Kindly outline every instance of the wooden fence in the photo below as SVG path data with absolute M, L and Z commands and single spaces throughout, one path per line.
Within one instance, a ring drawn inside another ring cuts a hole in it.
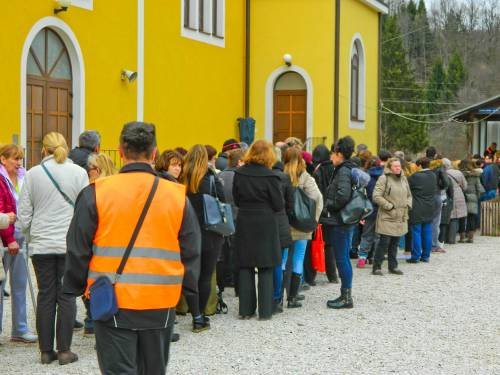
M 481 234 L 484 236 L 500 236 L 500 197 L 490 201 L 482 202 L 481 205 Z

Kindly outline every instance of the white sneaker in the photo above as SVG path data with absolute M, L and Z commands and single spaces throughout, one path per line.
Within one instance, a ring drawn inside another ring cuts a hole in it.
M 38 340 L 38 336 L 29 332 L 19 336 L 12 336 L 11 339 L 12 342 L 29 343 L 36 343 Z

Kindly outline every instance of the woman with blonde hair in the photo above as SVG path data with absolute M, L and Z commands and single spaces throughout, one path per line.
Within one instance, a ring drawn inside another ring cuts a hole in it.
M 0 231 L 1 244 L 8 249 L 0 260 L 0 266 L 9 272 L 10 285 L 12 297 L 12 318 L 11 341 L 30 343 L 36 342 L 37 336 L 31 333 L 28 328 L 26 294 L 28 278 L 23 246 L 24 239 L 18 223 L 13 220 L 6 228 Z M 25 170 L 22 166 L 24 154 L 23 150 L 19 145 L 11 144 L 0 147 L 0 213 L 15 215 L 19 202 L 19 194 L 24 182 Z M 5 282 L 0 282 L 0 332 L 2 331 L 3 303 Z
M 235 243 L 239 268 L 239 315 L 241 319 L 248 319 L 254 316 L 258 305 L 259 319 L 264 320 L 270 319 L 273 312 L 273 271 L 275 267 L 281 264 L 281 251 L 277 214 L 284 209 L 284 201 L 281 189 L 281 179 L 271 169 L 276 160 L 272 144 L 264 140 L 257 140 L 249 148 L 243 160 L 244 165 L 236 170 L 233 183 L 233 196 L 235 205 L 239 208 L 236 226 Z M 258 268 L 258 302 L 255 285 L 255 268 Z
M 189 150 L 184 159 L 184 168 L 180 180 L 186 187 L 188 197 L 197 215 L 202 234 L 201 253 L 201 263 L 200 272 L 198 280 L 198 293 L 194 291 L 184 294 L 193 318 L 193 332 L 197 333 L 205 330 L 210 329 L 210 322 L 208 317 L 202 315 L 207 304 L 210 293 L 211 287 L 210 283 L 224 240 L 222 236 L 216 233 L 204 229 L 203 208 L 203 194 L 217 196 L 220 201 L 225 202 L 225 198 L 222 184 L 211 168 L 208 167 L 208 157 L 206 147 L 198 144 L 194 146 Z
M 78 356 L 70 351 L 76 312 L 75 298 L 62 292 L 62 279 L 64 274 L 66 247 L 66 236 L 73 214 L 75 201 L 80 191 L 89 183 L 86 171 L 68 159 L 68 149 L 65 138 L 59 133 L 51 132 L 44 136 L 42 149 L 43 159 L 41 164 L 30 169 L 26 174 L 20 197 L 18 216 L 21 227 L 29 239 L 29 246 L 38 286 L 36 320 L 42 364 L 48 364 L 58 359 L 60 366 L 77 361 Z M 54 350 L 54 335 L 57 343 L 57 354 Z
M 285 152 L 283 160 L 285 164 L 284 171 L 290 176 L 293 187 L 303 190 L 306 195 L 315 202 L 316 209 L 315 220 L 318 221 L 323 209 L 323 198 L 314 178 L 309 175 L 306 170 L 306 164 L 299 149 L 291 147 Z M 304 269 L 304 258 L 308 242 L 312 237 L 312 232 L 303 232 L 293 227 L 292 223 L 291 232 L 293 241 L 288 256 L 291 257 L 291 262 L 287 262 L 287 267 L 291 273 L 291 279 L 290 283 L 287 307 L 292 308 L 302 307 L 298 299 L 298 293 Z
M 88 172 L 89 180 L 92 184 L 92 182 L 101 177 L 111 176 L 117 173 L 117 171 L 113 162 L 107 154 L 101 153 L 98 154 L 94 153 L 89 156 L 88 161 Z

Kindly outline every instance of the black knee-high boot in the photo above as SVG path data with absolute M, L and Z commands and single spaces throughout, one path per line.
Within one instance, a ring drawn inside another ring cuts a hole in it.
M 298 292 L 300 285 L 301 279 L 301 275 L 296 273 L 292 273 L 291 278 L 289 294 L 287 307 L 290 308 L 297 308 L 302 306 L 300 302 L 298 302 L 297 298 Z

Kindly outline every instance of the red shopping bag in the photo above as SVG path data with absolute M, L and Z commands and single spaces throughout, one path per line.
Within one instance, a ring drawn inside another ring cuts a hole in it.
M 319 272 L 326 272 L 325 265 L 325 254 L 324 249 L 325 247 L 325 243 L 323 239 L 322 226 L 323 225 L 319 224 L 316 230 L 313 238 L 311 242 L 311 257 L 312 265 L 313 269 Z

